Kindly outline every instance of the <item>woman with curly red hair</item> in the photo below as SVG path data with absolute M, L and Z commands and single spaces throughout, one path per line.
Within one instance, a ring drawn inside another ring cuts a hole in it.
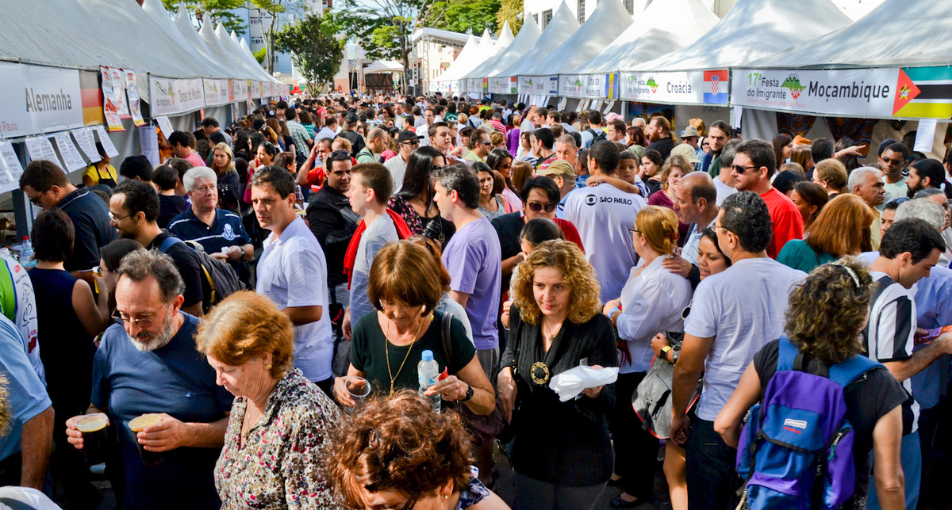
M 473 459 L 469 433 L 456 412 L 435 413 L 430 402 L 414 391 L 402 389 L 390 398 L 371 398 L 355 411 L 351 419 L 343 423 L 336 431 L 329 447 L 328 478 L 336 493 L 348 508 L 357 509 L 389 508 L 411 510 L 415 508 L 474 510 L 508 510 L 508 506 L 478 480 L 472 467 Z

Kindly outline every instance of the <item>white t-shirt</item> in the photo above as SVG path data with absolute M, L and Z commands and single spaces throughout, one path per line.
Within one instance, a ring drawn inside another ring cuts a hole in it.
M 305 377 L 315 383 L 332 377 L 333 338 L 328 307 L 329 299 L 327 284 L 327 264 L 323 251 L 314 236 L 300 217 L 296 217 L 276 240 L 273 232 L 264 242 L 265 247 L 257 265 L 257 278 L 256 291 L 268 297 L 282 310 L 289 307 L 322 306 L 321 320 L 294 327 L 294 340 L 295 348 L 293 365 L 301 370 Z
M 719 208 L 725 199 L 729 196 L 737 192 L 735 188 L 729 186 L 716 177 L 713 178 L 714 184 L 716 191 L 716 203 Z
M 705 362 L 703 388 L 697 408 L 697 417 L 713 422 L 734 391 L 740 379 L 753 357 L 766 343 L 779 338 L 784 332 L 789 293 L 793 285 L 805 276 L 804 272 L 790 268 L 768 258 L 741 259 L 723 272 L 708 277 L 696 287 L 691 311 L 684 324 L 684 333 L 703 338 L 715 338 Z
M 384 163 L 384 166 L 389 170 L 393 180 L 393 194 L 396 195 L 401 190 L 407 166 L 407 163 L 400 154 L 398 154 L 391 158 Z
M 626 193 L 608 184 L 601 184 L 597 186 L 580 189 L 568 196 L 563 215 L 564 219 L 570 221 L 576 226 L 585 248 L 587 260 L 592 264 L 597 273 L 598 280 L 601 287 L 600 299 L 605 302 L 619 297 L 632 268 L 636 265 L 638 258 L 634 250 L 630 228 L 634 228 L 635 219 L 639 211 L 647 205 L 645 199 L 638 195 Z

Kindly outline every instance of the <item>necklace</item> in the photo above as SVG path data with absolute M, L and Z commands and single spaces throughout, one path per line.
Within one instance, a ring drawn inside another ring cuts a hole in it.
M 390 389 L 389 396 L 392 397 L 394 392 L 394 385 L 395 381 L 399 376 L 419 335 L 427 318 L 423 318 L 420 323 L 402 363 L 398 369 L 397 374 L 393 375 L 389 359 L 389 350 L 390 338 L 388 334 L 393 323 L 388 319 L 388 324 L 387 333 L 385 333 L 386 342 L 385 347 L 386 358 L 387 362 L 388 374 L 390 378 Z M 433 317 L 432 313 L 429 317 L 431 321 Z

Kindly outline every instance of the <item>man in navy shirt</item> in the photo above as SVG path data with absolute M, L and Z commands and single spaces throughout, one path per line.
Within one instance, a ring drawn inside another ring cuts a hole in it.
M 108 209 L 103 201 L 86 189 L 78 189 L 69 182 L 64 171 L 55 164 L 46 160 L 37 160 L 28 164 L 20 179 L 19 186 L 33 204 L 47 210 L 61 210 L 69 216 L 73 223 L 75 231 L 75 241 L 73 253 L 64 264 L 65 269 L 71 272 L 89 270 L 99 265 L 99 248 L 118 238 L 116 230 L 111 227 Z
M 87 413 L 106 412 L 119 438 L 121 464 L 124 475 L 124 504 L 127 509 L 164 509 L 183 506 L 192 509 L 218 509 L 221 504 L 214 485 L 213 472 L 223 442 L 233 398 L 223 387 L 217 386 L 215 373 L 195 348 L 194 338 L 199 322 L 197 318 L 182 311 L 184 284 L 172 259 L 157 251 L 138 250 L 125 256 L 117 272 L 116 308 L 124 324 L 111 326 L 104 334 L 94 359 L 91 404 Z M 146 413 L 158 413 L 162 419 L 135 434 L 128 428 L 131 420 Z M 162 462 L 152 466 L 144 466 L 137 448 L 138 442 L 147 452 L 162 453 Z M 74 417 L 66 422 L 70 444 L 82 449 L 82 434 L 76 429 Z
M 250 274 L 246 261 L 253 259 L 253 245 L 243 226 L 242 218 L 236 214 L 218 208 L 217 176 L 212 169 L 203 166 L 190 169 L 184 176 L 183 183 L 191 200 L 191 208 L 171 219 L 167 228 L 170 233 L 184 241 L 194 241 L 199 243 L 209 255 L 232 264 L 241 280 L 248 283 Z

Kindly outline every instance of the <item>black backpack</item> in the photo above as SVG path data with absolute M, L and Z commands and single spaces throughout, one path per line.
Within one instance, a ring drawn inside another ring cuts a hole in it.
M 603 130 L 591 128 L 587 130 L 592 133 L 593 137 L 590 147 L 599 141 L 607 141 L 607 135 Z
M 159 250 L 164 253 L 173 245 L 177 243 L 182 243 L 190 247 L 199 260 L 203 279 L 203 293 L 204 301 L 208 303 L 206 312 L 230 295 L 245 288 L 244 284 L 240 281 L 234 269 L 227 263 L 211 257 L 206 251 L 200 250 L 176 237 L 170 235 L 159 245 Z

